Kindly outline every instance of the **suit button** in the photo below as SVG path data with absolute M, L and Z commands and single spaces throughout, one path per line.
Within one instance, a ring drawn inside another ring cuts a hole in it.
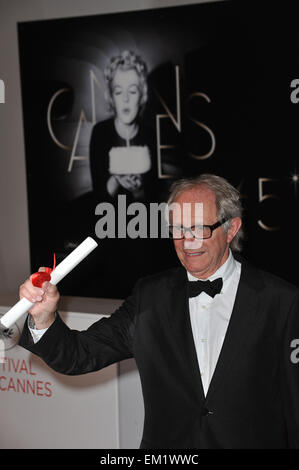
M 205 416 L 212 414 L 214 413 L 206 408 L 203 408 L 202 411 L 202 415 Z

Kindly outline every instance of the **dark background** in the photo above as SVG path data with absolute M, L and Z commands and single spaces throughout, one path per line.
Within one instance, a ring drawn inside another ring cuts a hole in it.
M 182 132 L 178 132 L 168 118 L 161 126 L 164 141 L 177 147 L 163 152 L 163 160 L 174 163 L 183 177 L 208 172 L 223 176 L 241 190 L 244 207 L 245 242 L 242 255 L 253 263 L 298 285 L 297 267 L 298 263 L 298 185 L 293 177 L 299 172 L 297 139 L 299 106 L 291 102 L 291 81 L 298 77 L 299 41 L 295 13 L 287 3 L 262 10 L 258 2 L 232 1 L 69 19 L 19 23 L 18 28 L 25 138 L 32 272 L 45 265 L 51 266 L 55 251 L 58 263 L 88 235 L 95 237 L 94 228 L 99 216 L 95 216 L 87 148 L 94 123 L 108 118 L 104 97 L 103 69 L 109 58 L 125 49 L 134 50 L 142 56 L 149 68 L 149 100 L 143 118 L 155 133 L 156 115 L 166 113 L 156 94 L 163 97 L 172 113 L 176 114 L 174 69 L 179 65 Z M 122 298 L 128 295 L 137 278 L 179 264 L 170 240 L 128 239 L 100 240 L 97 249 L 60 284 L 60 292 L 65 295 Z M 51 138 L 47 124 L 47 108 L 52 95 L 64 86 L 69 90 L 54 102 L 51 122 L 56 136 L 70 148 L 62 150 Z M 76 154 L 87 156 L 86 160 L 75 161 L 71 172 L 67 171 L 81 109 L 85 112 L 88 123 L 83 123 Z M 194 120 L 202 122 L 212 130 L 216 140 L 215 152 L 205 160 L 193 159 L 189 153 L 201 155 L 209 151 L 212 142 L 205 129 L 197 125 Z M 165 200 L 169 186 L 175 178 L 159 180 L 157 176 L 158 201 Z M 91 69 L 101 86 L 95 86 L 95 120 L 92 113 L 90 79 Z M 189 99 L 194 91 L 209 95 L 210 103 L 199 97 Z M 269 231 L 259 225 L 259 219 L 266 226 L 279 228 Z M 261 184 L 262 178 L 269 179 Z

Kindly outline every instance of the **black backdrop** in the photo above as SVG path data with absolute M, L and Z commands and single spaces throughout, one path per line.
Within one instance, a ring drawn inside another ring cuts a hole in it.
M 259 4 L 244 1 L 234 2 L 229 1 L 179 7 L 76 18 L 20 23 L 18 28 L 27 174 L 31 261 L 32 272 L 42 265 L 51 265 L 54 251 L 58 262 L 88 235 L 95 236 L 94 228 L 99 217 L 94 214 L 95 209 L 88 158 L 91 131 L 94 124 L 108 118 L 104 97 L 103 70 L 108 58 L 126 49 L 133 50 L 142 56 L 148 66 L 149 99 L 143 118 L 156 138 L 157 115 L 167 113 L 161 101 L 167 104 L 169 114 L 178 120 L 176 92 L 179 86 L 181 111 L 181 131 L 177 129 L 169 117 L 160 121 L 163 144 L 170 144 L 175 147 L 161 150 L 161 162 L 171 162 L 178 171 L 169 179 L 156 175 L 157 201 L 165 200 L 169 186 L 176 177 L 209 172 L 223 176 L 241 190 L 245 210 L 244 221 L 246 237 L 242 254 L 256 265 L 297 284 L 298 196 L 297 171 L 299 175 L 297 134 L 299 109 L 294 79 L 299 75 L 299 41 L 296 14 L 285 3 L 262 10 Z M 100 240 L 99 248 L 59 285 L 62 294 L 101 297 L 122 298 L 128 295 L 137 278 L 177 264 L 177 260 L 170 240 L 128 239 Z M 84 156 L 83 160 L 73 160 L 71 171 L 68 171 L 73 149 L 76 155 Z M 47 120 L 51 98 L 53 103 L 50 116 L 51 130 Z M 175 77 L 176 65 L 179 72 L 179 82 Z

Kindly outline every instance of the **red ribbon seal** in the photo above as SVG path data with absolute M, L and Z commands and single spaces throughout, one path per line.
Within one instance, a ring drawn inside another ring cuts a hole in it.
M 33 274 L 32 273 L 31 281 L 34 286 L 37 287 L 41 288 L 43 283 L 51 280 L 51 272 L 55 269 L 56 263 L 56 259 L 55 254 L 54 252 L 54 257 L 53 268 L 50 268 L 46 267 L 44 272 L 37 272 Z

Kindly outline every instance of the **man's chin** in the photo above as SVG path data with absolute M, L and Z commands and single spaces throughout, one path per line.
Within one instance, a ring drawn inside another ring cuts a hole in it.
M 200 277 L 201 273 L 203 276 L 206 270 L 206 263 L 202 262 L 201 261 L 200 263 L 202 254 L 201 256 L 197 256 L 191 257 L 189 256 L 184 258 L 184 266 L 190 274 L 191 274 L 196 277 Z

